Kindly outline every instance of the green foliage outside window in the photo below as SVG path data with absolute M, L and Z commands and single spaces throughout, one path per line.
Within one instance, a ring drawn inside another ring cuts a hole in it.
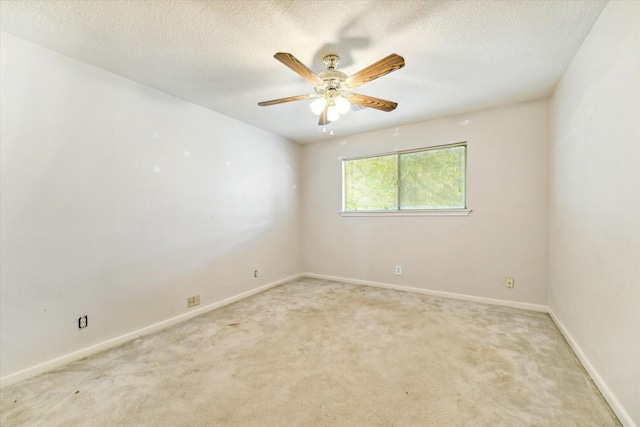
M 349 211 L 380 211 L 399 210 L 460 209 L 465 208 L 466 143 L 451 146 L 411 151 L 344 161 L 344 210 Z

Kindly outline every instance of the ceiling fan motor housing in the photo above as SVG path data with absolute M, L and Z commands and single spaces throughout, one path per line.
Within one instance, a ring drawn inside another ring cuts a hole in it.
M 349 89 L 344 82 L 348 77 L 345 73 L 335 70 L 339 62 L 339 57 L 334 54 L 324 56 L 323 60 L 327 68 L 327 70 L 320 73 L 318 75 L 324 82 L 323 84 L 315 86 L 315 90 L 318 95 L 323 96 L 329 101 L 332 101 L 333 99 L 342 94 Z
M 339 62 L 339 58 L 336 54 L 332 54 L 325 56 L 323 59 L 323 61 L 326 66 L 328 70 L 334 70 L 337 66 Z
M 327 68 L 327 70 L 320 73 L 318 75 L 325 83 L 315 86 L 315 90 L 318 95 L 324 96 L 328 99 L 331 99 L 339 95 L 344 91 L 350 90 L 344 82 L 349 77 L 344 73 L 335 69 L 339 62 L 339 57 L 333 53 L 324 57 L 323 60 Z

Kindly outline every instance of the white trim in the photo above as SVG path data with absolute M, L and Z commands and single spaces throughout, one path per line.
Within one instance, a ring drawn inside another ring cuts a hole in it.
M 325 275 L 310 273 L 301 273 L 242 293 L 209 305 L 205 306 L 126 334 L 54 359 L 0 378 L 0 388 L 19 382 L 97 353 L 117 346 L 138 338 L 155 332 L 213 310 L 230 304 L 301 277 L 308 277 L 369 286 L 441 297 L 496 305 L 548 313 L 604 397 L 622 424 L 627 427 L 637 427 L 634 422 L 586 356 L 580 347 L 551 308 L 543 305 L 496 299 L 404 286 Z
M 342 209 L 339 213 L 344 217 L 404 216 L 468 216 L 471 210 L 466 208 L 466 204 L 467 196 L 466 192 L 467 184 L 467 155 L 468 141 L 462 141 L 460 142 L 428 147 L 419 148 L 347 158 L 341 158 L 342 194 Z M 400 156 L 407 154 L 456 148 L 459 147 L 464 147 L 464 184 L 465 192 L 464 196 L 465 202 L 465 208 L 404 209 L 400 209 L 401 188 L 400 184 L 401 168 Z M 368 159 L 383 157 L 396 156 L 396 164 L 397 168 L 396 172 L 397 198 L 397 209 L 393 210 L 346 211 L 346 184 L 345 179 L 346 171 L 345 167 L 347 162 Z
M 400 216 L 467 216 L 473 211 L 470 209 L 431 209 L 427 210 L 411 209 L 404 210 L 395 210 L 373 211 L 339 211 L 340 215 L 344 217 L 377 217 Z
M 637 427 L 635 423 L 603 379 L 584 353 L 576 341 L 552 309 L 551 307 L 548 307 L 548 313 L 578 358 L 613 411 L 616 415 L 623 426 L 630 427 Z
M 168 319 L 148 326 L 143 328 L 102 342 L 39 364 L 0 378 L 0 388 L 19 382 L 97 353 L 120 345 L 132 340 L 158 331 L 205 313 L 249 297 L 298 278 L 302 276 L 300 273 L 287 278 L 273 282 L 214 303 L 198 308 Z
M 310 273 L 303 273 L 301 276 L 335 281 L 369 286 L 428 295 L 433 296 L 490 304 L 539 312 L 548 313 L 548 306 L 544 305 L 504 300 L 461 294 L 440 291 L 436 291 L 427 289 L 376 282 L 353 279 Z
M 382 153 L 365 155 L 345 158 L 342 158 L 342 161 L 348 161 L 365 159 L 379 157 L 394 155 L 398 155 L 410 153 L 430 151 L 452 148 L 463 146 L 467 147 L 469 141 L 461 141 L 461 142 L 424 147 L 417 148 L 404 150 L 394 151 Z

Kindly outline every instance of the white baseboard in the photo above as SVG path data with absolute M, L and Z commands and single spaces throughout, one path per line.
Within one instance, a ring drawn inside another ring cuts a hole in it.
M 188 312 L 137 330 L 62 356 L 37 365 L 0 378 L 0 388 L 16 383 L 63 366 L 70 363 L 108 349 L 113 348 L 132 340 L 158 331 L 218 308 L 225 306 L 251 296 L 265 291 L 289 281 L 294 280 L 302 276 L 300 273 L 287 278 L 247 291 L 226 299 L 192 310 Z
M 239 294 L 140 329 L 37 365 L 0 378 L 0 388 L 19 382 L 97 353 L 120 345 L 137 338 L 153 333 L 210 311 L 230 304 L 301 277 L 308 277 L 357 284 L 434 296 L 503 306 L 548 313 L 608 403 L 623 425 L 627 427 L 637 427 L 634 422 L 585 355 L 580 347 L 550 307 L 543 305 L 494 299 L 397 285 L 310 273 L 301 273 Z
M 496 299 L 460 294 L 425 289 L 384 283 L 345 278 L 311 273 L 303 273 L 301 276 L 363 285 L 389 289 L 423 294 L 433 296 L 483 303 L 540 312 L 548 313 L 548 306 L 536 304 Z
M 613 411 L 616 415 L 624 427 L 637 427 L 635 423 L 600 375 L 584 353 L 576 341 L 550 307 L 549 306 L 548 313 L 584 367 Z

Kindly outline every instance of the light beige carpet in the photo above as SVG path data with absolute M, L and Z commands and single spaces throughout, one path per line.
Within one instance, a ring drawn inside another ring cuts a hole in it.
M 503 426 L 616 426 L 618 421 L 547 314 L 349 284 L 304 278 L 278 287 L 114 349 L 71 364 L 63 368 L 5 388 L 0 391 L 1 425 L 66 426 Z

